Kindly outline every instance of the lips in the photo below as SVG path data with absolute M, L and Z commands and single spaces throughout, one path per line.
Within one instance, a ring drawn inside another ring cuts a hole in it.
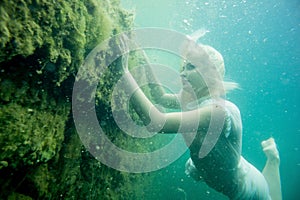
M 183 87 L 183 88 L 190 89 L 191 89 L 191 85 L 187 79 L 183 77 L 181 79 Z

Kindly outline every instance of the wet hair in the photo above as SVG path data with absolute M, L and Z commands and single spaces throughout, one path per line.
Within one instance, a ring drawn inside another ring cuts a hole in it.
M 205 83 L 209 86 L 210 90 L 210 94 L 213 96 L 218 96 L 223 95 L 227 92 L 234 89 L 239 88 L 238 84 L 234 82 L 224 81 L 225 71 L 224 59 L 220 52 L 208 45 L 201 44 L 197 44 L 192 37 L 187 36 L 187 40 L 182 43 L 181 50 L 182 54 L 185 61 L 184 65 L 190 64 L 196 67 L 203 76 L 205 76 Z M 215 74 L 217 71 L 218 75 Z
M 223 56 L 215 49 L 212 47 L 208 45 L 199 45 L 202 47 L 209 57 L 209 60 L 213 63 L 216 68 L 216 69 L 219 73 L 221 77 L 224 77 L 225 73 L 225 69 Z
M 222 78 L 223 79 L 224 79 L 225 73 L 225 68 L 224 61 L 223 57 L 220 52 L 219 52 L 214 48 L 208 45 L 205 45 L 201 44 L 200 46 L 202 47 L 209 57 L 209 59 L 215 67 L 219 74 Z M 234 82 L 224 81 L 223 82 L 224 88 L 226 92 L 230 91 L 231 90 L 239 88 L 238 84 Z

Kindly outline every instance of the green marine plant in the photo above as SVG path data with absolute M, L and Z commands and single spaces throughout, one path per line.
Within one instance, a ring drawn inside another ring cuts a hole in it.
M 118 0 L 109 1 L 91 0 L 78 1 L 64 0 L 18 0 L 14 1 L 4 0 L 0 4 L 0 146 L 1 150 L 0 159 L 0 171 L 1 199 L 75 199 L 140 199 L 143 194 L 143 189 L 151 179 L 150 176 L 123 173 L 110 168 L 100 163 L 84 149 L 74 127 L 73 120 L 70 114 L 72 88 L 75 76 L 86 55 L 98 44 L 113 35 L 132 28 L 133 14 L 121 8 Z M 121 75 L 119 61 L 115 61 L 109 68 L 105 77 L 100 80 L 98 89 L 96 106 L 100 118 L 106 116 L 106 129 L 112 140 L 129 148 L 133 149 L 137 147 L 143 152 L 143 146 L 135 141 L 127 141 L 114 123 L 109 113 L 110 109 L 108 98 L 112 91 L 113 84 L 117 79 L 116 73 Z

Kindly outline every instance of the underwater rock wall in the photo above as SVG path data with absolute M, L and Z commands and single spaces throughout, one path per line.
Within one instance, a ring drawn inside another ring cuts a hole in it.
M 112 35 L 131 28 L 133 19 L 133 14 L 122 9 L 118 0 L 85 0 L 81 1 L 65 0 L 3 0 L 0 4 L 0 143 L 0 177 L 0 199 L 138 199 L 143 193 L 143 189 L 151 178 L 147 175 L 133 175 L 116 171 L 103 165 L 96 160 L 86 151 L 77 135 L 70 112 L 71 106 L 71 94 L 75 75 L 84 58 L 94 46 Z M 107 80 L 102 80 L 101 86 L 97 92 L 98 96 L 97 103 L 99 113 L 109 110 L 107 100 L 111 92 L 112 83 L 110 77 L 114 77 L 114 73 L 120 68 L 117 61 L 114 68 L 107 72 Z M 113 124 L 106 128 L 112 138 L 116 139 L 120 132 Z

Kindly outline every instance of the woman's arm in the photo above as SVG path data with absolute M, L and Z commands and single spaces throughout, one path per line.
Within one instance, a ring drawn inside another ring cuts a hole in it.
M 135 110 L 142 120 L 147 129 L 152 132 L 167 133 L 183 133 L 194 132 L 200 129 L 204 130 L 208 129 L 212 112 L 220 112 L 220 116 L 224 115 L 224 110 L 221 106 L 211 105 L 201 108 L 186 112 L 179 112 L 163 113 L 159 111 L 151 101 L 147 98 L 143 92 L 139 87 L 129 71 L 124 76 L 126 84 L 126 90 L 132 94 L 131 101 Z
M 146 76 L 147 78 L 149 83 L 155 83 L 153 84 L 149 84 L 150 91 L 154 101 L 158 104 L 162 106 L 167 108 L 178 109 L 180 108 L 180 106 L 177 94 L 167 94 L 156 77 L 151 67 L 151 63 L 150 63 L 149 59 L 144 50 L 140 50 L 140 51 L 145 62 L 146 63 L 145 68 Z M 133 45 L 135 47 L 137 46 L 135 42 L 129 39 L 130 38 L 126 35 L 122 35 L 124 36 L 120 37 L 119 46 L 121 52 L 129 52 L 129 46 Z M 129 56 L 130 55 L 126 54 L 122 56 L 122 62 L 124 70 L 124 72 L 129 72 L 128 67 L 128 60 Z
M 147 78 L 150 83 L 154 83 L 156 84 L 151 84 L 149 85 L 151 94 L 153 98 L 153 100 L 159 104 L 160 105 L 166 108 L 177 109 L 181 108 L 180 107 L 179 98 L 178 100 L 179 95 L 177 94 L 172 94 L 166 93 L 164 89 L 156 77 L 151 67 L 151 64 L 146 54 L 142 49 L 142 53 L 146 63 L 148 63 L 145 65 L 145 69 L 147 76 Z

